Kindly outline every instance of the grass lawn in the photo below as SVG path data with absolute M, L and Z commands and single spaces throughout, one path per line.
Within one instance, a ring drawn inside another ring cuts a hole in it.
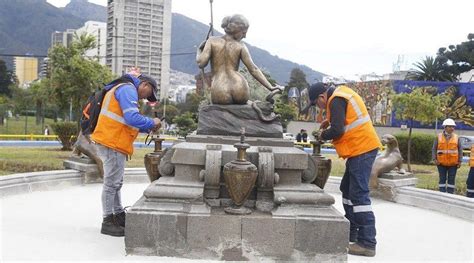
M 59 147 L 40 147 L 36 148 L 24 147 L 0 147 L 0 175 L 5 175 L 15 173 L 19 173 L 50 170 L 60 170 L 64 169 L 63 164 L 63 160 L 66 159 L 72 155 L 72 151 L 61 151 Z M 126 167 L 144 167 L 144 155 L 152 151 L 152 148 L 137 148 L 131 160 L 128 161 Z
M 0 126 L 0 134 L 18 134 L 20 135 L 25 134 L 29 134 L 42 135 L 46 125 L 54 123 L 53 119 L 45 118 L 44 123 L 40 123 L 39 125 L 36 125 L 36 116 L 28 116 L 27 119 L 23 116 L 19 116 L 18 121 L 15 117 L 11 118 L 8 118 L 4 124 Z M 51 128 L 50 129 L 50 134 L 54 134 Z
M 5 175 L 14 173 L 18 173 L 49 170 L 59 170 L 63 169 L 62 161 L 73 154 L 69 151 L 61 151 L 59 147 L 49 147 L 33 148 L 23 147 L 19 148 L 13 147 L 2 147 L 0 150 L 0 175 Z M 427 189 L 438 190 L 438 173 L 435 165 L 411 165 L 418 180 L 417 187 Z M 469 169 L 468 164 L 463 164 L 457 173 L 456 180 L 456 192 L 465 196 L 466 188 L 466 181 Z M 144 167 L 144 154 L 152 152 L 153 148 L 136 148 L 134 154 L 131 159 L 127 162 L 126 167 Z M 345 168 L 345 161 L 339 158 L 335 155 L 325 155 L 332 160 L 332 164 L 331 176 L 343 176 Z M 403 166 L 406 170 L 406 165 Z
M 412 164 L 411 166 L 414 174 L 418 179 L 417 187 L 420 188 L 434 190 L 438 191 L 438 181 L 439 179 L 437 167 L 434 165 L 426 165 Z M 469 171 L 469 165 L 463 162 L 462 166 L 458 169 L 456 177 L 456 193 L 463 195 L 465 195 L 466 191 L 466 182 Z M 325 155 L 332 160 L 332 165 L 331 176 L 343 176 L 345 168 L 345 161 L 339 158 L 335 155 Z M 402 166 L 407 171 L 406 163 Z

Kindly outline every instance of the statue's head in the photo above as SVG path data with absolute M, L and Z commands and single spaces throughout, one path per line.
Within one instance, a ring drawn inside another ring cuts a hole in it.
M 240 40 L 246 36 L 246 33 L 249 27 L 249 23 L 248 20 L 242 15 L 236 14 L 234 15 L 225 17 L 222 21 L 221 27 L 223 28 L 226 33 L 230 35 L 235 36 L 238 34 L 241 34 L 235 39 Z
M 394 136 L 390 134 L 386 134 L 382 136 L 382 140 L 381 140 L 383 145 L 386 145 L 389 149 L 398 148 L 398 142 L 395 136 Z

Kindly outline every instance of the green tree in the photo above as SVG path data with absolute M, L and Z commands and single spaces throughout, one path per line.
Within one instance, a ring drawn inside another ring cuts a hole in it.
M 49 53 L 51 65 L 51 84 L 55 100 L 60 109 L 64 111 L 69 108 L 71 102 L 75 113 L 79 116 L 83 105 L 92 92 L 102 87 L 103 83 L 106 83 L 112 80 L 112 72 L 105 66 L 103 66 L 93 59 L 84 57 L 86 51 L 97 46 L 93 35 L 84 34 L 77 36 L 76 34 L 72 45 L 69 47 L 58 45 L 52 48 Z
M 175 105 L 171 104 L 168 102 L 166 105 L 166 115 L 165 115 L 167 123 L 169 124 L 173 123 L 173 119 L 179 114 L 179 110 L 178 109 Z M 157 111 L 160 115 L 161 116 L 163 116 L 164 104 L 162 103 L 159 107 Z
M 439 110 L 446 101 L 445 95 L 440 94 L 434 95 L 430 92 L 431 88 L 415 88 L 409 93 L 400 93 L 391 95 L 393 102 L 393 108 L 396 109 L 396 115 L 398 119 L 408 121 L 409 126 L 407 160 L 408 171 L 411 171 L 411 139 L 413 124 L 414 121 L 418 121 L 424 123 L 432 123 L 438 118 L 442 117 L 443 113 Z
M 33 82 L 28 89 L 34 102 L 36 110 L 36 123 L 38 126 L 41 122 L 45 114 L 45 110 L 53 103 L 52 96 L 52 90 L 49 88 L 51 87 L 49 79 L 42 79 L 39 81 Z
M 180 136 L 186 137 L 189 133 L 197 128 L 197 125 L 193 118 L 193 114 L 190 112 L 186 112 L 182 114 L 177 116 L 173 119 L 173 122 L 177 125 L 178 129 L 178 132 Z
M 275 104 L 275 113 L 280 114 L 280 117 L 283 128 L 286 128 L 289 122 L 297 119 L 299 110 L 298 109 L 294 104 L 290 104 L 286 102 L 279 98 Z
M 14 74 L 10 71 L 8 70 L 4 61 L 0 59 L 0 95 L 5 95 L 9 97 L 13 94 L 12 93 L 11 87 L 14 83 Z
M 428 55 L 425 59 L 420 62 L 415 63 L 414 66 L 417 68 L 411 71 L 410 71 L 407 77 L 412 80 L 427 81 L 454 81 L 455 77 L 447 69 L 447 65 L 442 59 L 438 58 L 434 58 Z
M 290 79 L 287 86 L 290 87 L 297 87 L 300 91 L 304 89 L 309 87 L 309 85 L 306 79 L 306 75 L 301 69 L 297 68 L 293 68 L 290 74 Z
M 186 102 L 177 104 L 177 107 L 180 113 L 182 114 L 186 112 L 190 112 L 193 116 L 194 119 L 197 123 L 197 119 L 199 108 L 202 103 L 205 99 L 204 95 L 200 95 L 194 92 L 192 93 L 188 93 L 186 96 Z
M 468 41 L 462 42 L 461 44 L 453 45 L 449 45 L 448 48 L 443 47 L 439 49 L 437 55 L 437 59 L 441 61 L 445 65 L 446 71 L 448 71 L 452 76 L 456 77 L 460 74 L 467 71 L 474 69 L 474 32 L 467 35 Z
M 34 109 L 33 102 L 34 100 L 32 92 L 28 89 L 24 89 L 17 87 L 13 87 L 12 92 L 13 111 L 17 114 L 23 114 L 25 110 L 32 110 Z

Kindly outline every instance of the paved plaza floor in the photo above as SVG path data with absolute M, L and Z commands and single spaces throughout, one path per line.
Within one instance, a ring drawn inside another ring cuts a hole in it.
M 125 256 L 124 238 L 112 237 L 100 234 L 101 218 L 101 206 L 100 202 L 101 184 L 68 187 L 61 190 L 47 191 L 5 197 L 0 200 L 0 262 L 13 261 L 148 261 L 175 262 L 194 262 L 199 261 L 178 258 Z M 406 261 L 417 262 L 421 261 L 466 262 L 474 262 L 474 223 L 440 213 L 380 200 L 374 200 L 373 207 L 377 221 L 377 255 L 373 258 L 368 258 L 348 255 L 349 262 L 373 262 L 390 261 L 395 262 Z M 128 183 L 123 186 L 122 198 L 125 205 L 132 205 L 142 194 L 147 185 L 142 183 Z M 336 208 L 342 212 L 341 198 L 340 194 L 333 194 L 336 199 Z

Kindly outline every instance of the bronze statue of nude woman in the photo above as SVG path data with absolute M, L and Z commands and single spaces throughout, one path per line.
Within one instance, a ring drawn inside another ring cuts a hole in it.
M 238 72 L 240 61 L 242 61 L 252 76 L 271 92 L 267 98 L 269 101 L 274 94 L 281 93 L 282 89 L 280 86 L 273 87 L 265 77 L 259 68 L 255 65 L 245 44 L 241 41 L 246 35 L 249 25 L 248 19 L 241 15 L 226 16 L 222 22 L 221 26 L 225 31 L 225 35 L 221 37 L 211 37 L 200 45 L 197 52 L 196 60 L 200 68 L 205 68 L 210 60 L 212 73 L 212 83 L 210 91 L 211 95 L 211 103 L 225 105 L 234 104 L 247 104 L 249 97 L 249 87 L 247 82 L 243 76 Z

